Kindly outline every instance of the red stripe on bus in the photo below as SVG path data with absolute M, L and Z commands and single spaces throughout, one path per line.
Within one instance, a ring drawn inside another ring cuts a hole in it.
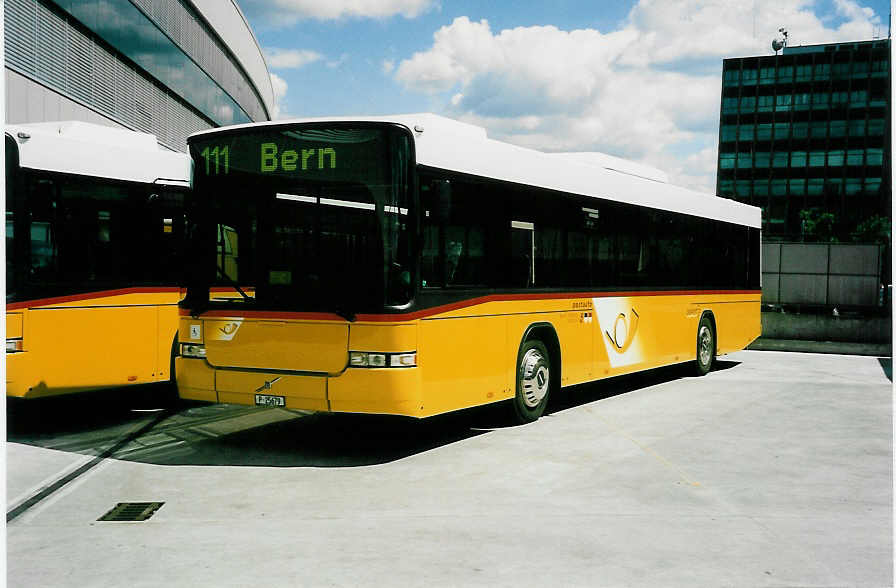
M 419 319 L 464 308 L 492 302 L 523 300 L 547 300 L 591 298 L 652 296 L 693 296 L 702 295 L 706 296 L 727 295 L 761 295 L 761 290 L 720 290 L 716 291 L 697 290 L 693 291 L 653 291 L 577 293 L 546 294 L 542 293 L 522 294 L 500 294 L 488 295 L 424 309 L 415 312 L 388 314 L 358 314 L 355 321 L 368 322 L 401 322 Z M 336 313 L 318 312 L 268 311 L 245 310 L 240 312 L 235 311 L 213 310 L 203 312 L 201 317 L 226 318 L 238 316 L 248 318 L 273 319 L 322 320 L 343 321 L 346 319 Z M 189 310 L 180 308 L 180 316 L 190 316 Z
M 12 303 L 7 304 L 7 311 L 39 306 L 48 306 L 93 299 L 131 294 L 177 293 L 183 292 L 179 287 L 132 287 L 131 288 L 97 291 L 72 295 L 38 299 Z

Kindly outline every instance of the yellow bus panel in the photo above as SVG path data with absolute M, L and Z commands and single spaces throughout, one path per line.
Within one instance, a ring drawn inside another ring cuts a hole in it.
M 170 379 L 172 345 L 177 327 L 179 291 L 172 289 L 164 292 L 131 292 L 90 297 L 82 295 L 69 300 L 57 299 L 7 313 L 7 321 L 22 333 L 22 351 L 6 355 L 7 365 L 6 376 L 7 396 L 34 398 L 104 388 L 166 381 Z
M 6 318 L 6 339 L 17 339 L 22 338 L 23 332 L 23 318 L 21 313 L 7 313 Z
M 285 397 L 286 408 L 343 412 L 380 413 L 424 417 L 512 398 L 515 394 L 517 357 L 522 341 L 533 333 L 559 354 L 560 384 L 567 386 L 671 364 L 693 361 L 696 357 L 698 324 L 705 312 L 714 319 L 718 355 L 743 348 L 760 335 L 759 292 L 731 293 L 696 292 L 683 294 L 641 293 L 538 299 L 528 296 L 518 299 L 490 300 L 403 320 L 389 323 L 390 315 L 361 316 L 353 324 L 290 318 L 286 313 L 274 320 L 257 317 L 201 318 L 181 317 L 180 340 L 186 343 L 191 333 L 208 346 L 208 359 L 178 358 L 178 381 L 182 397 L 243 404 L 255 404 L 255 393 Z M 349 368 L 349 351 L 400 353 L 417 351 L 417 366 L 408 368 Z M 307 346 L 318 340 L 325 341 L 319 353 L 310 355 Z M 282 349 L 296 350 L 292 360 Z

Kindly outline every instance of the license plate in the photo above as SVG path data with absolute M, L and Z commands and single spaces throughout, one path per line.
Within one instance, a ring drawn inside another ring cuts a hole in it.
M 285 406 L 285 397 L 283 396 L 268 395 L 262 394 L 255 394 L 255 404 L 262 406 Z

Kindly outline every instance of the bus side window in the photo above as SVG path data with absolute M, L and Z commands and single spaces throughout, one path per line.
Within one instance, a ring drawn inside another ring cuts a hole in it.
M 145 279 L 158 283 L 176 283 L 180 277 L 180 259 L 183 251 L 184 219 L 183 211 L 184 192 L 167 186 L 150 185 L 141 196 L 141 201 L 137 205 L 143 244 L 135 253 L 143 258 Z
M 57 251 L 55 230 L 57 210 L 57 186 L 52 180 L 39 179 L 31 182 L 28 199 L 30 210 L 30 263 L 29 276 L 36 279 L 54 281 L 57 263 L 56 256 Z
M 431 180 L 421 182 L 422 227 L 423 239 L 421 261 L 421 287 L 440 287 L 445 285 L 444 249 L 446 245 L 443 241 L 443 226 L 448 220 L 451 203 L 451 184 L 446 180 Z
M 225 225 L 219 224 L 217 230 L 217 254 L 218 274 L 223 273 L 225 278 L 229 278 L 234 281 L 238 281 L 238 260 L 239 256 L 238 235 L 235 228 Z
M 434 287 L 443 285 L 443 281 L 441 278 L 441 264 L 440 259 L 441 227 L 435 223 L 433 217 L 434 211 L 426 209 L 424 209 L 423 228 L 423 236 L 421 268 L 422 287 Z
M 496 267 L 490 256 L 496 255 L 500 248 L 500 223 L 504 213 L 502 196 L 489 184 L 485 183 L 438 179 L 424 179 L 421 183 L 422 231 L 423 241 L 421 249 L 421 286 L 426 287 L 459 286 L 480 287 L 500 283 L 506 268 Z

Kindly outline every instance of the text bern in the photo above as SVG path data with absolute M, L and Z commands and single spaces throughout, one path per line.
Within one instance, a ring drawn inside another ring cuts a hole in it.
M 303 170 L 314 169 L 325 169 L 326 163 L 331 170 L 336 168 L 336 151 L 332 148 L 317 148 L 296 150 L 290 149 L 280 152 L 276 143 L 261 143 L 261 159 L 260 166 L 261 172 L 290 171 Z

